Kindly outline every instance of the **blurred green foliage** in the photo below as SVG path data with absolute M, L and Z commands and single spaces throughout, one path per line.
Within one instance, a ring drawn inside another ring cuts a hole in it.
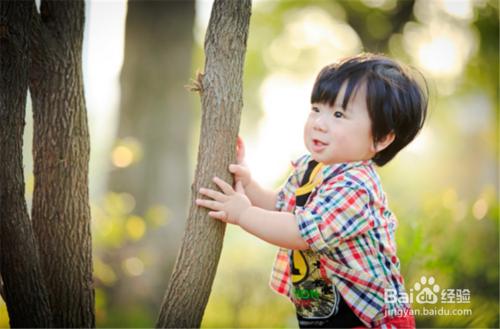
M 92 205 L 93 223 L 94 259 L 94 272 L 96 284 L 96 319 L 99 327 L 121 327 L 125 325 L 137 327 L 150 327 L 154 325 L 156 308 L 159 308 L 159 300 L 151 301 L 151 288 L 156 283 L 148 282 L 152 277 L 156 281 L 155 275 L 147 272 L 158 271 L 156 254 L 151 251 L 151 247 L 146 243 L 151 235 L 168 224 L 168 209 L 159 205 L 150 208 L 143 217 L 134 213 L 134 198 L 126 193 L 113 193 L 109 192 L 99 204 Z M 156 294 L 161 296 L 161 291 Z
M 413 287 L 422 275 L 434 277 L 441 289 L 470 289 L 471 303 L 446 305 L 438 303 L 436 307 L 446 306 L 472 310 L 472 316 L 447 316 L 417 317 L 417 324 L 421 327 L 445 327 L 449 328 L 466 327 L 482 327 L 493 328 L 498 327 L 498 291 L 499 274 L 498 251 L 499 247 L 498 240 L 499 221 L 498 214 L 498 196 L 493 186 L 488 186 L 475 198 L 471 200 L 459 200 L 451 188 L 440 193 L 427 194 L 422 208 L 408 212 L 400 205 L 394 205 L 401 221 L 397 234 L 398 252 L 402 264 L 407 290 Z M 413 303 L 413 307 L 422 309 L 424 305 Z

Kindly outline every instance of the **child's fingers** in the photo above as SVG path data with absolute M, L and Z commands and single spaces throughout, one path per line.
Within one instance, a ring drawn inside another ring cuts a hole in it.
M 195 203 L 199 206 L 200 206 L 214 210 L 220 211 L 222 208 L 223 207 L 221 203 L 217 201 L 208 200 L 204 199 L 196 199 Z
M 234 194 L 234 191 L 232 187 L 228 183 L 217 177 L 214 177 L 213 180 L 217 185 L 226 195 L 230 195 Z
M 238 136 L 237 141 L 237 163 L 239 164 L 243 162 L 245 155 L 245 148 L 243 140 L 240 136 Z
M 210 211 L 208 214 L 210 217 L 218 219 L 223 221 L 227 220 L 227 216 L 225 212 L 223 211 Z
M 243 167 L 240 165 L 234 164 L 230 164 L 229 167 L 229 171 L 234 174 L 241 173 L 243 171 Z
M 232 163 L 229 167 L 229 171 L 237 177 L 239 176 L 242 177 L 247 177 L 250 175 L 247 167 L 243 165 L 233 164 Z
M 245 191 L 243 185 L 241 181 L 237 181 L 235 187 L 236 192 L 241 193 L 243 193 L 244 195 Z
M 216 191 L 209 189 L 204 188 L 200 188 L 199 191 L 199 193 L 218 201 L 225 201 L 227 198 L 227 196 L 217 191 Z

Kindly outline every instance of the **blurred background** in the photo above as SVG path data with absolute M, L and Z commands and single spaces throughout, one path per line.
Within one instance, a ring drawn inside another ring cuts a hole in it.
M 427 79 L 430 91 L 429 117 L 423 131 L 397 158 L 379 170 L 391 207 L 399 219 L 397 235 L 398 250 L 407 289 L 413 288 L 422 276 L 433 277 L 441 289 L 470 290 L 470 303 L 438 303 L 446 310 L 456 309 L 455 314 L 417 315 L 417 327 L 499 327 L 498 80 L 498 43 L 499 39 L 498 2 L 494 0 L 378 0 L 282 1 L 260 0 L 253 3 L 244 75 L 244 104 L 240 133 L 247 145 L 247 162 L 255 179 L 271 188 L 279 188 L 290 169 L 290 162 L 305 152 L 302 140 L 302 127 L 309 110 L 309 96 L 315 76 L 322 67 L 344 57 L 364 51 L 383 52 L 420 70 Z M 84 48 L 84 78 L 92 148 L 90 169 L 97 327 L 150 327 L 154 326 L 183 233 L 197 153 L 201 112 L 199 96 L 183 88 L 204 66 L 203 43 L 212 4 L 210 0 L 199 0 L 195 3 L 167 1 L 134 2 L 128 5 L 125 1 L 88 1 Z M 270 291 L 268 281 L 276 249 L 233 227 L 228 227 L 223 250 L 212 292 L 202 323 L 202 327 L 297 327 L 293 306 L 284 298 Z M 33 184 L 31 153 L 31 112 L 28 104 L 25 151 L 27 198 L 30 203 Z M 0 326 L 7 327 L 5 304 L 0 304 Z

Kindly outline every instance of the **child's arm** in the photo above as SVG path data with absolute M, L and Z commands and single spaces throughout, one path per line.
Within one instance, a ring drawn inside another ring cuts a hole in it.
M 269 211 L 261 208 L 253 207 L 249 207 L 241 213 L 239 220 L 237 224 L 246 231 L 269 243 L 283 248 L 299 250 L 304 250 L 308 249 L 308 245 L 301 236 L 293 214 L 291 213 L 275 211 Z
M 241 181 L 236 182 L 236 192 L 230 185 L 219 178 L 215 177 L 214 181 L 221 189 L 223 193 L 209 189 L 201 188 L 200 193 L 214 200 L 197 199 L 195 204 L 211 209 L 208 216 L 233 224 L 238 225 L 248 232 L 268 242 L 280 247 L 291 249 L 298 249 L 303 250 L 308 249 L 307 243 L 302 239 L 293 214 L 284 212 L 272 211 L 252 206 L 250 201 L 244 193 Z

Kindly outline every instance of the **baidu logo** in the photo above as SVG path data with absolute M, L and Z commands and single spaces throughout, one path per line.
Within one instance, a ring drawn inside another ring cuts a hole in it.
M 420 280 L 415 283 L 412 288 L 409 289 L 408 293 L 402 292 L 398 292 L 394 289 L 386 289 L 384 293 L 385 301 L 387 303 L 397 303 L 406 304 L 415 302 L 418 304 L 435 304 L 439 302 L 451 304 L 466 304 L 470 303 L 470 289 L 442 289 L 436 282 L 435 278 L 432 276 L 421 276 Z
M 435 280 L 432 276 L 428 278 L 426 276 L 422 276 L 419 282 L 415 282 L 413 290 L 417 293 L 416 298 L 416 302 L 420 304 L 434 304 L 438 302 L 438 295 L 440 288 L 438 284 L 435 284 Z

